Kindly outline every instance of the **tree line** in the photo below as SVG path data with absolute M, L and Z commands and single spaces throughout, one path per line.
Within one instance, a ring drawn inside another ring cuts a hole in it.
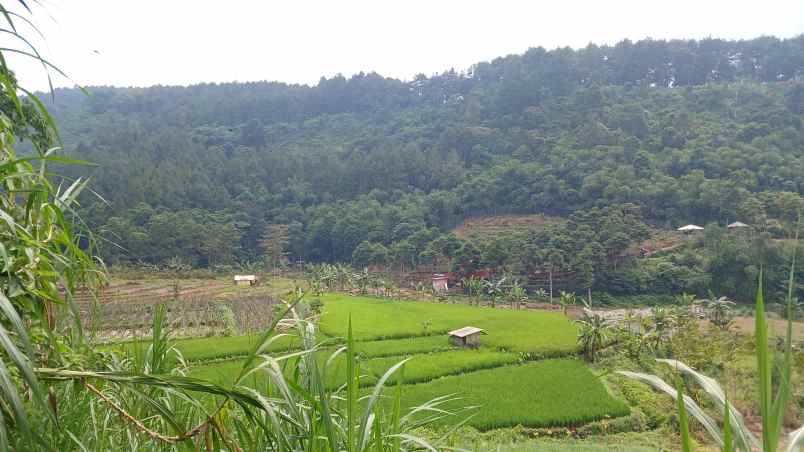
M 94 162 L 98 167 L 65 167 L 67 177 L 91 176 L 98 197 L 83 193 L 80 215 L 103 234 L 103 256 L 111 263 L 162 263 L 174 258 L 199 267 L 271 259 L 266 230 L 283 228 L 282 252 L 294 259 L 319 262 L 382 260 L 409 267 L 437 259 L 438 247 L 461 249 L 449 236 L 450 229 L 468 216 L 510 213 L 541 213 L 565 217 L 628 204 L 638 205 L 642 221 L 655 229 L 741 220 L 777 239 L 792 236 L 804 186 L 804 81 L 804 36 L 790 39 L 761 38 L 745 41 L 624 41 L 615 45 L 545 51 L 540 48 L 478 64 L 463 72 L 450 71 L 406 82 L 368 73 L 322 80 L 314 87 L 276 83 L 208 84 L 189 87 L 89 88 L 90 97 L 73 90 L 59 90 L 49 105 L 60 124 L 68 154 Z M 608 245 L 595 241 L 582 255 L 596 262 Z M 630 243 L 641 239 L 642 229 L 623 231 Z M 563 259 L 579 261 L 575 253 Z

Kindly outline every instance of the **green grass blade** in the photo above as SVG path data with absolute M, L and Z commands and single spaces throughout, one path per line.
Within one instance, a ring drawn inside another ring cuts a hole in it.
M 772 373 L 772 366 L 769 354 L 767 325 L 764 302 L 763 287 L 763 271 L 760 269 L 756 297 L 755 330 L 757 353 L 757 361 L 759 381 L 760 415 L 762 419 L 762 436 L 763 450 L 766 452 L 775 452 L 776 445 L 773 439 L 772 427 L 774 423 L 771 409 Z
M 303 295 L 299 295 L 284 311 L 281 315 L 278 315 L 269 328 L 262 334 L 252 350 L 247 354 L 240 372 L 235 381 L 238 385 L 249 371 L 253 363 L 259 355 L 263 353 L 264 350 L 270 342 L 271 337 L 280 321 L 301 301 Z
M 779 380 L 779 386 L 777 394 L 773 402 L 770 428 L 773 436 L 774 443 L 778 442 L 781 435 L 781 431 L 784 420 L 784 415 L 791 396 L 791 371 L 793 358 L 792 355 L 792 332 L 794 308 L 794 300 L 793 296 L 795 284 L 795 273 L 796 257 L 798 250 L 798 231 L 796 234 L 796 246 L 793 251 L 788 282 L 788 289 L 786 302 L 787 318 L 787 324 L 784 347 L 784 353 Z
M 58 425 L 58 421 L 53 410 L 46 401 L 45 397 L 30 361 L 25 356 L 16 346 L 13 342 L 9 334 L 0 323 L 0 345 L 14 363 L 17 368 L 22 379 L 28 387 L 35 402 L 43 411 L 54 424 Z
M 0 452 L 6 452 L 10 450 L 8 438 L 8 433 L 6 429 L 6 424 L 5 417 L 1 408 L 0 410 Z
M 347 346 L 347 387 L 347 411 L 346 415 L 347 421 L 347 441 L 346 448 L 347 452 L 354 452 L 354 439 L 356 421 L 355 414 L 358 385 L 355 367 L 354 341 L 351 317 L 350 314 L 348 323 Z
M 715 380 L 696 371 L 681 361 L 670 359 L 657 359 L 657 362 L 663 363 L 693 379 L 705 392 L 714 403 L 717 408 L 725 410 L 728 406 L 731 420 L 732 434 L 740 448 L 745 451 L 750 451 L 760 446 L 759 442 L 753 435 L 746 425 L 743 416 L 730 404 L 726 400 L 726 396 L 725 392 Z M 688 409 L 689 413 L 696 417 L 695 413 L 692 409 Z
M 679 427 L 681 438 L 682 451 L 686 452 L 693 452 L 689 430 L 688 418 L 685 406 L 682 380 L 680 376 L 676 378 L 676 394 L 677 406 L 679 421 Z
M 401 432 L 400 428 L 401 412 L 402 385 L 404 380 L 405 367 L 402 367 L 398 376 L 397 381 L 392 414 L 391 425 L 391 432 L 393 435 L 397 435 Z M 393 436 L 393 445 L 392 450 L 400 450 L 401 444 L 401 438 L 398 436 Z
M 688 396 L 683 397 L 686 411 L 702 424 L 715 442 L 719 445 L 723 444 L 722 434 L 715 420 L 704 411 L 693 399 Z M 616 373 L 632 379 L 644 382 L 674 398 L 678 397 L 677 390 L 660 378 L 654 375 L 627 371 L 617 371 Z
M 725 402 L 723 420 L 723 446 L 722 450 L 725 452 L 732 452 L 734 448 L 732 433 L 731 428 L 730 410 L 728 401 L 728 397 L 726 394 L 725 398 Z
M 29 441 L 33 440 L 34 434 L 29 423 L 27 410 L 12 378 L 4 362 L 0 359 L 0 388 L 2 391 L 3 397 L 13 411 L 15 426 L 21 431 L 23 438 Z
M 376 421 L 378 422 L 374 422 L 373 426 L 374 440 L 373 438 L 375 452 L 383 452 L 382 429 L 382 422 Z
M 387 370 L 383 376 L 379 379 L 374 388 L 366 403 L 365 415 L 361 424 L 359 437 L 362 438 L 365 434 L 368 427 L 368 423 L 373 413 L 374 408 L 379 401 L 380 394 L 385 386 L 387 380 L 399 369 L 404 366 L 406 362 L 410 360 L 410 357 L 398 363 Z

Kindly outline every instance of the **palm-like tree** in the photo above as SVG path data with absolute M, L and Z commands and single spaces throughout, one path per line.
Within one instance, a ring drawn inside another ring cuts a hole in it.
M 547 299 L 548 299 L 548 292 L 543 288 L 539 288 L 533 292 L 533 297 L 538 300 L 543 301 Z
M 492 304 L 492 308 L 496 307 L 496 302 L 503 297 L 504 293 L 504 285 L 506 280 L 506 276 L 496 281 L 492 280 L 485 281 L 485 288 L 487 296 L 490 298 Z
M 354 274 L 352 278 L 355 284 L 360 291 L 360 294 L 364 295 L 368 292 L 368 288 L 371 283 L 371 275 L 366 267 L 362 271 Z
M 575 322 L 579 327 L 578 342 L 584 355 L 592 362 L 596 360 L 598 351 L 602 348 L 609 339 L 611 335 L 611 329 L 608 321 L 598 314 L 594 314 L 589 310 L 585 310 L 583 317 Z
M 568 307 L 577 304 L 577 297 L 575 293 L 566 292 L 561 290 L 558 303 L 562 308 L 564 314 L 567 314 Z
M 336 264 L 336 277 L 340 290 L 344 290 L 348 286 L 352 286 L 352 276 L 354 272 L 352 268 L 346 265 L 342 264 Z
M 520 306 L 523 303 L 527 304 L 528 300 L 528 296 L 524 288 L 520 285 L 518 281 L 514 281 L 514 282 L 509 289 L 507 296 L 512 308 L 515 304 L 518 310 Z
M 671 311 L 662 307 L 654 307 L 651 312 L 650 327 L 650 331 L 649 333 L 653 343 L 653 349 L 658 351 L 662 342 L 668 337 L 675 324 L 675 317 Z
M 482 293 L 487 282 L 484 279 L 471 277 L 470 282 L 475 299 L 475 304 L 479 306 L 480 304 L 480 297 L 479 297 Z
M 474 291 L 474 284 L 475 280 L 474 276 L 470 276 L 469 278 L 462 278 L 460 282 L 461 286 L 463 287 L 470 299 L 471 299 L 472 296 Z
M 682 294 L 676 297 L 675 300 L 676 304 L 674 308 L 676 320 L 679 327 L 686 325 L 693 319 L 693 312 L 695 303 L 697 299 L 693 294 L 682 293 Z
M 698 300 L 705 310 L 707 319 L 713 324 L 724 331 L 728 331 L 734 316 L 733 307 L 737 304 L 724 296 L 718 298 L 712 295 L 706 299 Z
M 382 284 L 384 292 L 386 297 L 391 297 L 392 299 L 396 289 L 395 284 L 393 280 L 390 276 L 386 276 L 383 280 Z
M 334 288 L 337 281 L 338 275 L 338 269 L 333 265 L 327 264 L 322 267 L 321 275 L 322 281 L 329 292 Z
M 692 306 L 696 300 L 696 296 L 692 294 L 685 293 L 677 296 L 675 300 L 678 305 L 688 307 Z

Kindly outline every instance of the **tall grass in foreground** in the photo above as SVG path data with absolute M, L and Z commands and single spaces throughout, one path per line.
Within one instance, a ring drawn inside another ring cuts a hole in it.
M 714 441 L 726 452 L 737 450 L 749 452 L 759 449 L 765 452 L 774 452 L 779 449 L 785 410 L 790 400 L 791 390 L 792 344 L 792 326 L 793 312 L 796 302 L 793 296 L 795 284 L 795 265 L 796 249 L 793 255 L 788 284 L 787 304 L 787 326 L 782 363 L 778 375 L 778 384 L 774 396 L 772 383 L 773 371 L 773 361 L 769 347 L 763 287 L 763 276 L 760 270 L 756 297 L 755 320 L 756 351 L 758 370 L 758 389 L 760 401 L 759 410 L 762 422 L 762 434 L 760 442 L 747 427 L 742 416 L 728 400 L 727 396 L 719 384 L 713 379 L 697 372 L 682 362 L 668 359 L 657 359 L 661 363 L 667 364 L 678 372 L 689 377 L 705 391 L 723 417 L 721 424 L 723 428 L 690 397 L 683 394 L 680 384 L 674 388 L 655 375 L 641 373 L 621 371 L 622 375 L 648 383 L 679 401 L 679 412 L 682 448 L 686 451 L 693 450 L 686 423 L 686 411 L 701 423 Z M 804 426 L 790 433 L 787 443 L 787 452 L 798 451 L 804 443 Z
M 109 450 L 182 450 L 365 451 L 436 450 L 440 441 L 428 442 L 411 434 L 412 430 L 451 414 L 441 406 L 454 400 L 451 396 L 437 397 L 406 412 L 402 412 L 401 385 L 387 389 L 392 377 L 404 366 L 405 361 L 395 364 L 382 375 L 367 395 L 361 396 L 358 364 L 353 337 L 349 334 L 346 344 L 324 362 L 317 355 L 322 344 L 316 342 L 315 325 L 305 319 L 304 304 L 297 301 L 287 311 L 287 316 L 265 332 L 246 357 L 232 385 L 226 387 L 203 380 L 184 376 L 182 356 L 170 356 L 177 353 L 162 326 L 165 317 L 163 308 L 154 317 L 153 336 L 148 343 L 138 344 L 124 360 L 113 359 L 109 371 L 99 372 L 38 369 L 41 378 L 58 381 L 72 380 L 87 389 L 75 393 L 73 385 L 63 385 L 61 396 L 71 395 L 76 402 L 63 413 L 67 424 L 53 429 L 45 442 L 54 449 Z M 326 382 L 334 357 L 344 355 L 348 371 L 342 384 L 336 388 Z M 303 345 L 300 350 L 280 355 L 267 354 L 273 343 L 289 336 L 297 336 Z M 254 375 L 260 375 L 260 387 L 244 384 Z M 389 401 L 381 402 L 386 391 L 394 391 Z M 289 332 L 276 333 L 278 327 Z

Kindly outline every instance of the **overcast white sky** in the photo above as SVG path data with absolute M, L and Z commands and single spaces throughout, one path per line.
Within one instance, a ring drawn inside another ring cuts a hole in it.
M 790 37 L 804 32 L 804 0 L 676 0 L 672 1 L 564 0 L 555 1 L 499 0 L 488 1 L 456 0 L 361 1 L 353 0 L 235 1 L 131 0 L 43 0 L 46 12 L 36 9 L 36 21 L 48 39 L 46 53 L 79 84 L 127 86 L 169 85 L 214 82 L 272 80 L 315 84 L 321 76 L 371 71 L 408 80 L 418 73 L 433 74 L 450 68 L 467 69 L 471 64 L 538 46 L 553 48 L 560 46 L 582 47 L 590 43 L 614 43 L 625 38 L 750 38 L 762 35 Z M 47 86 L 40 66 L 12 60 L 25 86 L 41 90 Z M 57 86 L 73 86 L 69 80 L 56 78 Z

